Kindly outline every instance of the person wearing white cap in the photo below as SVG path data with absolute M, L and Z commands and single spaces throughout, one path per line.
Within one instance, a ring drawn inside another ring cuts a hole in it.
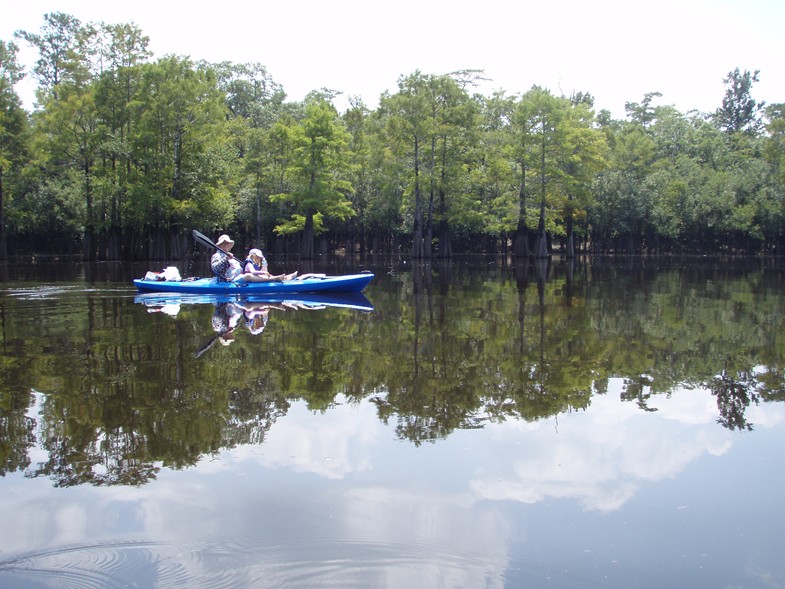
M 242 266 L 230 252 L 235 242 L 226 234 L 222 234 L 218 239 L 216 245 L 220 251 L 216 251 L 211 258 L 211 269 L 220 282 L 230 282 L 242 274 Z
M 269 316 L 270 306 L 259 306 L 245 312 L 246 324 L 250 333 L 253 335 L 258 335 L 263 332 L 267 324 Z
M 244 263 L 243 269 L 245 273 L 258 274 L 269 274 L 268 269 L 268 263 L 261 250 L 257 248 L 251 248 L 249 251 Z
M 243 265 L 243 273 L 234 279 L 249 282 L 278 281 L 290 280 L 296 277 L 298 273 L 274 275 L 270 274 L 267 267 L 267 261 L 259 248 L 251 248 Z

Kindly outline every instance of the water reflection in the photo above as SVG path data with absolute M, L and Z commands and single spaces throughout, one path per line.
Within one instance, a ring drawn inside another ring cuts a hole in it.
M 315 311 L 330 308 L 343 308 L 371 312 L 374 307 L 363 293 L 300 294 L 295 297 L 282 295 L 260 295 L 243 297 L 220 295 L 194 295 L 170 293 L 144 293 L 135 295 L 135 302 L 143 304 L 150 313 L 160 312 L 173 317 L 177 316 L 183 304 L 208 304 L 214 307 L 211 323 L 215 335 L 196 350 L 195 357 L 199 358 L 217 342 L 225 346 L 234 342 L 238 328 L 244 325 L 250 334 L 256 336 L 261 334 L 266 327 L 271 310 L 290 311 L 302 310 Z
M 29 587 L 47 571 L 63 571 L 82 586 L 402 586 L 568 587 L 733 586 L 760 587 L 785 581 L 778 548 L 784 419 L 783 273 L 757 267 L 548 264 L 523 268 L 474 264 L 469 268 L 436 264 L 376 273 L 371 313 L 344 306 L 285 307 L 281 301 L 255 301 L 270 308 L 263 334 L 252 335 L 245 302 L 232 312 L 237 318 L 234 343 L 194 353 L 222 331 L 214 330 L 215 311 L 227 301 L 141 298 L 118 284 L 3 284 L 0 300 L 3 356 L 0 368 L 0 511 L 7 534 L 0 536 L 0 585 Z
M 10 480 L 0 504 L 6 526 L 23 533 L 0 539 L 2 552 L 25 556 L 0 565 L 0 580 L 11 574 L 25 582 L 45 570 L 65 570 L 83 586 L 159 585 L 400 587 L 405 582 L 413 586 L 505 587 L 529 586 L 586 587 L 658 586 L 662 577 L 642 575 L 640 542 L 626 540 L 632 526 L 646 528 L 638 540 L 652 542 L 647 555 L 658 554 L 673 564 L 659 574 L 700 580 L 707 587 L 726 577 L 717 556 L 733 545 L 740 528 L 729 519 L 712 536 L 697 534 L 694 526 L 710 513 L 723 514 L 701 487 L 653 487 L 697 465 L 708 488 L 725 480 L 725 501 L 735 506 L 739 496 L 729 488 L 728 471 L 746 487 L 760 472 L 741 438 L 714 423 L 713 403 L 709 391 L 691 391 L 658 400 L 656 414 L 647 414 L 615 397 L 623 383 L 611 378 L 608 395 L 598 397 L 590 410 L 536 422 L 512 421 L 489 424 L 481 438 L 470 431 L 457 432 L 442 443 L 419 447 L 398 444 L 375 415 L 374 404 L 337 397 L 334 409 L 315 418 L 302 401 L 291 404 L 286 419 L 274 423 L 264 444 L 246 444 L 205 457 L 183 472 L 162 471 L 154 486 L 90 488 L 52 500 L 51 488 L 27 484 L 24 503 L 19 500 L 20 485 Z M 765 415 L 757 411 L 763 434 L 784 423 L 785 411 L 779 405 Z M 742 520 L 746 547 L 758 553 L 757 562 L 776 563 L 760 552 L 762 541 Z M 779 497 L 766 492 L 756 500 L 756 509 L 775 514 Z M 735 556 L 732 579 L 749 575 Z M 760 482 L 776 485 L 776 473 L 768 472 Z M 580 503 L 584 512 L 563 507 L 567 501 Z M 765 570 L 771 579 L 782 579 L 777 570 Z M 723 464 L 712 463 L 712 457 L 725 457 Z
M 779 272 L 724 267 L 663 268 L 544 264 L 506 269 L 493 264 L 479 271 L 462 271 L 451 266 L 416 266 L 404 274 L 382 272 L 374 286 L 374 306 L 362 295 L 339 299 L 313 296 L 295 300 L 221 300 L 208 296 L 134 295 L 131 302 L 119 287 L 47 286 L 6 287 L 0 298 L 4 356 L 1 397 L 3 472 L 24 471 L 29 477 L 48 476 L 57 486 L 139 484 L 155 479 L 161 467 L 184 468 L 219 450 L 263 441 L 269 428 L 298 399 L 314 410 L 329 411 L 338 395 L 372 402 L 380 422 L 393 425 L 396 437 L 419 445 L 445 439 L 456 432 L 508 421 L 535 422 L 586 410 L 608 392 L 612 378 L 623 384 L 613 395 L 645 412 L 656 412 L 659 397 L 693 389 L 707 390 L 714 397 L 716 421 L 728 430 L 752 431 L 751 408 L 785 399 L 782 284 Z M 32 461 L 29 455 L 36 444 L 47 454 L 44 460 Z

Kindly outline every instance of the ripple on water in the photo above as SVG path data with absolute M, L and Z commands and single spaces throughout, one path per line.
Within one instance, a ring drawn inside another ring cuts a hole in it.
M 165 544 L 145 543 L 121 543 L 117 544 L 66 547 L 43 552 L 29 553 L 0 563 L 0 587 L 7 589 L 42 587 L 55 587 L 65 589 L 75 589 L 143 587 L 151 587 L 161 583 L 165 586 L 177 586 L 185 576 L 185 570 L 175 558 L 179 551 Z
M 23 555 L 0 563 L 0 587 L 7 589 L 54 587 L 69 589 L 180 587 L 215 589 L 246 587 L 285 588 L 293 587 L 354 588 L 426 586 L 502 587 L 505 561 L 474 554 L 451 552 L 432 544 L 416 541 L 409 543 L 377 543 L 340 539 L 277 544 L 272 542 L 259 544 L 258 538 L 251 541 L 209 542 L 187 545 L 160 543 L 120 543 L 108 545 L 77 546 Z

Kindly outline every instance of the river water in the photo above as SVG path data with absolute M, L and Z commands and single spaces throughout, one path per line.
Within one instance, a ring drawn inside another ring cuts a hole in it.
M 376 276 L 361 299 L 226 303 L 218 300 L 139 297 L 129 281 L 149 268 L 63 263 L 3 267 L 0 288 L 0 468 L 0 588 L 70 587 L 509 587 L 708 587 L 785 587 L 785 561 L 781 558 L 785 504 L 785 273 L 779 261 L 636 259 L 590 260 L 519 266 L 508 260 L 469 257 L 446 264 L 421 265 L 402 260 L 329 259 L 305 270 L 333 273 L 372 270 Z

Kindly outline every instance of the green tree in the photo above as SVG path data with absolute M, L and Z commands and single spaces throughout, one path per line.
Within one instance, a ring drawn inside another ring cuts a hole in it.
M 766 127 L 767 135 L 765 142 L 763 155 L 769 165 L 769 173 L 770 201 L 774 210 L 771 236 L 777 243 L 776 250 L 778 254 L 784 246 L 783 240 L 785 236 L 785 103 L 768 105 L 766 112 L 768 120 Z
M 276 232 L 283 234 L 302 231 L 300 254 L 303 259 L 312 259 L 314 255 L 314 235 L 320 231 L 325 217 L 344 220 L 355 214 L 348 196 L 354 190 L 348 179 L 350 170 L 347 149 L 350 137 L 334 107 L 326 101 L 318 100 L 306 105 L 304 121 L 293 129 L 295 147 L 287 173 L 292 188 L 289 192 L 276 194 L 271 197 L 275 202 L 289 203 L 294 211 L 289 219 L 278 225 Z
M 92 88 L 83 89 L 70 85 L 60 84 L 59 99 L 49 102 L 38 118 L 36 129 L 39 145 L 46 154 L 52 168 L 59 167 L 58 175 L 64 178 L 78 179 L 79 190 L 84 200 L 86 217 L 84 221 L 83 256 L 85 260 L 94 260 L 96 255 L 95 243 L 96 219 L 94 186 L 95 166 L 98 147 L 102 140 L 100 133 L 100 125 Z M 67 174 L 69 171 L 76 172 L 79 176 Z
M 647 193 L 643 191 L 644 180 L 651 171 L 651 166 L 655 159 L 655 147 L 652 138 L 641 125 L 630 122 L 623 122 L 618 126 L 609 126 L 605 128 L 611 148 L 609 166 L 599 175 L 593 188 L 594 196 L 594 206 L 590 207 L 589 216 L 595 250 L 602 251 L 615 247 L 633 253 L 637 248 L 636 242 L 640 240 L 650 222 L 651 208 Z
M 546 213 L 549 201 L 556 197 L 558 188 L 555 182 L 562 173 L 557 166 L 562 139 L 559 134 L 565 112 L 564 99 L 556 98 L 547 90 L 538 87 L 534 87 L 522 97 L 522 101 L 528 101 L 528 119 L 527 124 L 530 134 L 530 146 L 531 168 L 536 182 L 536 193 L 539 193 L 539 211 L 535 257 L 546 258 L 549 252 L 546 227 Z
M 625 102 L 625 108 L 628 118 L 635 123 L 639 124 L 643 129 L 647 129 L 657 118 L 657 110 L 652 104 L 655 98 L 659 98 L 663 95 L 658 92 L 645 93 L 643 100 L 639 103 L 631 102 Z
M 38 99 L 41 110 L 35 115 L 33 131 L 38 156 L 45 164 L 39 182 L 55 185 L 73 181 L 78 183 L 78 191 L 82 196 L 84 204 L 83 235 L 83 254 L 85 259 L 93 259 L 95 255 L 95 241 L 96 217 L 94 205 L 95 169 L 97 151 L 100 140 L 101 125 L 96 109 L 91 74 L 91 57 L 96 54 L 96 32 L 92 25 L 83 26 L 78 19 L 63 13 L 45 14 L 45 23 L 39 35 L 18 30 L 16 34 L 38 49 L 39 57 L 33 72 L 39 83 Z
M 775 185 L 779 188 L 780 192 L 785 185 L 785 103 L 771 104 L 765 109 L 768 120 L 766 125 L 767 137 L 764 148 L 764 155 L 772 166 L 772 174 Z
M 73 16 L 59 12 L 44 14 L 44 24 L 39 33 L 32 33 L 21 30 L 16 32 L 15 36 L 24 40 L 38 50 L 39 57 L 32 72 L 33 76 L 39 83 L 39 102 L 44 103 L 50 95 L 57 101 L 59 93 L 58 89 L 61 83 L 72 81 L 81 77 L 78 73 L 80 69 L 84 67 L 85 56 L 78 53 L 77 48 L 79 44 L 81 21 Z
M 517 224 L 513 239 L 513 254 L 519 257 L 529 257 L 529 202 L 532 190 L 529 180 L 535 166 L 533 106 L 533 101 L 528 98 L 532 95 L 528 93 L 517 101 L 510 119 L 511 139 L 511 157 L 518 175 L 517 204 Z
M 452 225 L 481 228 L 479 220 L 473 223 L 472 219 L 478 216 L 479 202 L 476 195 L 467 193 L 467 167 L 475 144 L 478 110 L 476 102 L 472 101 L 464 88 L 473 83 L 475 72 L 467 71 L 441 76 L 428 76 L 426 84 L 426 99 L 430 117 L 428 145 L 425 151 L 428 186 L 428 203 L 423 243 L 425 257 L 430 257 L 434 233 L 434 225 L 438 223 L 437 230 L 440 257 L 448 258 L 452 256 Z
M 242 118 L 248 120 L 250 128 L 271 128 L 281 110 L 286 95 L 281 85 L 276 82 L 268 72 L 265 66 L 259 63 L 250 63 L 234 64 L 230 62 L 222 62 L 211 66 L 216 72 L 218 87 L 225 93 L 229 116 L 233 118 Z
M 398 92 L 394 95 L 384 94 L 380 101 L 380 110 L 385 118 L 387 134 L 395 154 L 403 159 L 411 174 L 404 192 L 413 199 L 411 218 L 412 222 L 412 255 L 416 260 L 425 257 L 422 187 L 421 182 L 422 153 L 428 138 L 430 112 L 428 107 L 426 88 L 427 78 L 419 70 L 408 76 L 399 78 L 398 83 Z
M 14 89 L 14 85 L 24 77 L 23 71 L 17 60 L 18 47 L 13 43 L 0 40 L 0 260 L 5 260 L 7 255 L 6 242 L 6 212 L 7 202 L 13 186 L 18 185 L 19 176 L 27 159 L 28 149 L 28 127 L 26 114 Z
M 410 217 L 405 207 L 406 195 L 411 179 L 410 167 L 406 159 L 400 156 L 400 146 L 394 143 L 388 131 L 391 122 L 388 113 L 380 108 L 371 114 L 366 120 L 369 157 L 369 190 L 365 217 L 370 237 L 370 249 L 375 253 L 385 250 L 398 251 L 400 247 L 399 240 L 408 235 L 411 229 Z
M 483 232 L 501 242 L 502 251 L 506 251 L 508 237 L 513 236 L 513 251 L 515 256 L 528 255 L 528 244 L 525 238 L 519 243 L 516 230 L 519 226 L 522 218 L 525 237 L 525 209 L 520 199 L 520 191 L 516 189 L 516 171 L 519 167 L 514 156 L 512 119 L 516 104 L 515 98 L 508 96 L 503 91 L 497 91 L 489 98 L 475 97 L 479 110 L 477 141 L 477 147 L 474 151 L 474 160 L 469 169 L 469 186 L 468 191 L 476 194 L 481 203 L 483 220 Z M 525 249 L 519 253 L 515 248 L 521 242 Z
M 751 90 L 754 83 L 759 81 L 759 69 L 752 72 L 746 70 L 742 72 L 736 68 L 724 78 L 726 89 L 722 102 L 722 106 L 715 112 L 715 119 L 719 127 L 729 133 L 744 132 L 755 135 L 760 131 L 762 124 L 761 116 L 765 103 L 756 101 L 751 95 Z
M 604 168 L 606 162 L 605 158 L 607 147 L 604 134 L 594 126 L 594 114 L 590 107 L 593 101 L 587 94 L 571 100 L 570 107 L 562 121 L 560 167 L 563 174 L 561 180 L 566 197 L 564 216 L 566 239 L 566 257 L 574 257 L 574 225 L 576 220 L 585 219 L 587 210 L 592 202 L 592 189 L 596 175 Z
M 167 257 L 175 260 L 182 255 L 184 228 L 196 226 L 225 227 L 234 217 L 235 207 L 228 189 L 234 154 L 226 137 L 226 106 L 223 93 L 218 89 L 214 73 L 209 67 L 194 65 L 188 58 L 169 56 L 151 64 L 144 64 L 138 92 L 133 103 L 134 130 L 131 140 L 134 162 L 132 189 L 125 207 L 125 218 L 138 229 L 149 231 L 156 237 L 154 251 L 148 253 L 158 260 Z M 167 240 L 171 248 L 168 255 L 165 250 Z
M 216 72 L 218 87 L 225 95 L 228 112 L 227 131 L 238 170 L 230 189 L 237 197 L 237 222 L 243 230 L 253 235 L 254 243 L 263 248 L 265 236 L 272 235 L 277 216 L 276 209 L 269 199 L 271 194 L 283 191 L 281 165 L 281 157 L 275 153 L 281 148 L 273 130 L 290 110 L 284 101 L 285 94 L 281 86 L 275 82 L 261 63 L 234 64 L 227 61 L 211 65 Z
M 372 124 L 370 111 L 362 100 L 358 98 L 351 98 L 349 107 L 342 116 L 345 125 L 350 137 L 347 151 L 350 162 L 351 177 L 350 181 L 353 187 L 352 205 L 356 213 L 349 221 L 350 225 L 345 232 L 346 240 L 346 252 L 353 252 L 355 245 L 358 240 L 364 245 L 371 233 L 369 218 L 369 211 L 374 191 L 374 176 L 371 163 L 372 155 Z
M 102 209 L 103 217 L 99 226 L 106 242 L 105 249 L 110 260 L 121 258 L 125 220 L 122 213 L 131 188 L 131 175 L 134 164 L 130 139 L 133 134 L 136 121 L 132 115 L 132 103 L 136 98 L 142 75 L 141 65 L 147 61 L 151 54 L 148 49 L 149 39 L 137 26 L 128 24 L 101 25 L 100 32 L 96 37 L 101 40 L 100 53 L 103 67 L 95 84 L 95 104 L 104 128 L 100 150 L 102 160 L 98 187 L 103 203 Z
M 294 132 L 295 120 L 288 116 L 280 116 L 270 129 L 251 127 L 247 132 L 247 152 L 243 160 L 246 177 L 242 190 L 239 212 L 251 221 L 252 233 L 258 246 L 264 247 L 264 235 L 272 234 L 283 211 L 283 203 L 275 203 L 270 200 L 272 195 L 287 192 L 289 185 L 286 175 L 286 171 L 293 157 L 294 147 Z

